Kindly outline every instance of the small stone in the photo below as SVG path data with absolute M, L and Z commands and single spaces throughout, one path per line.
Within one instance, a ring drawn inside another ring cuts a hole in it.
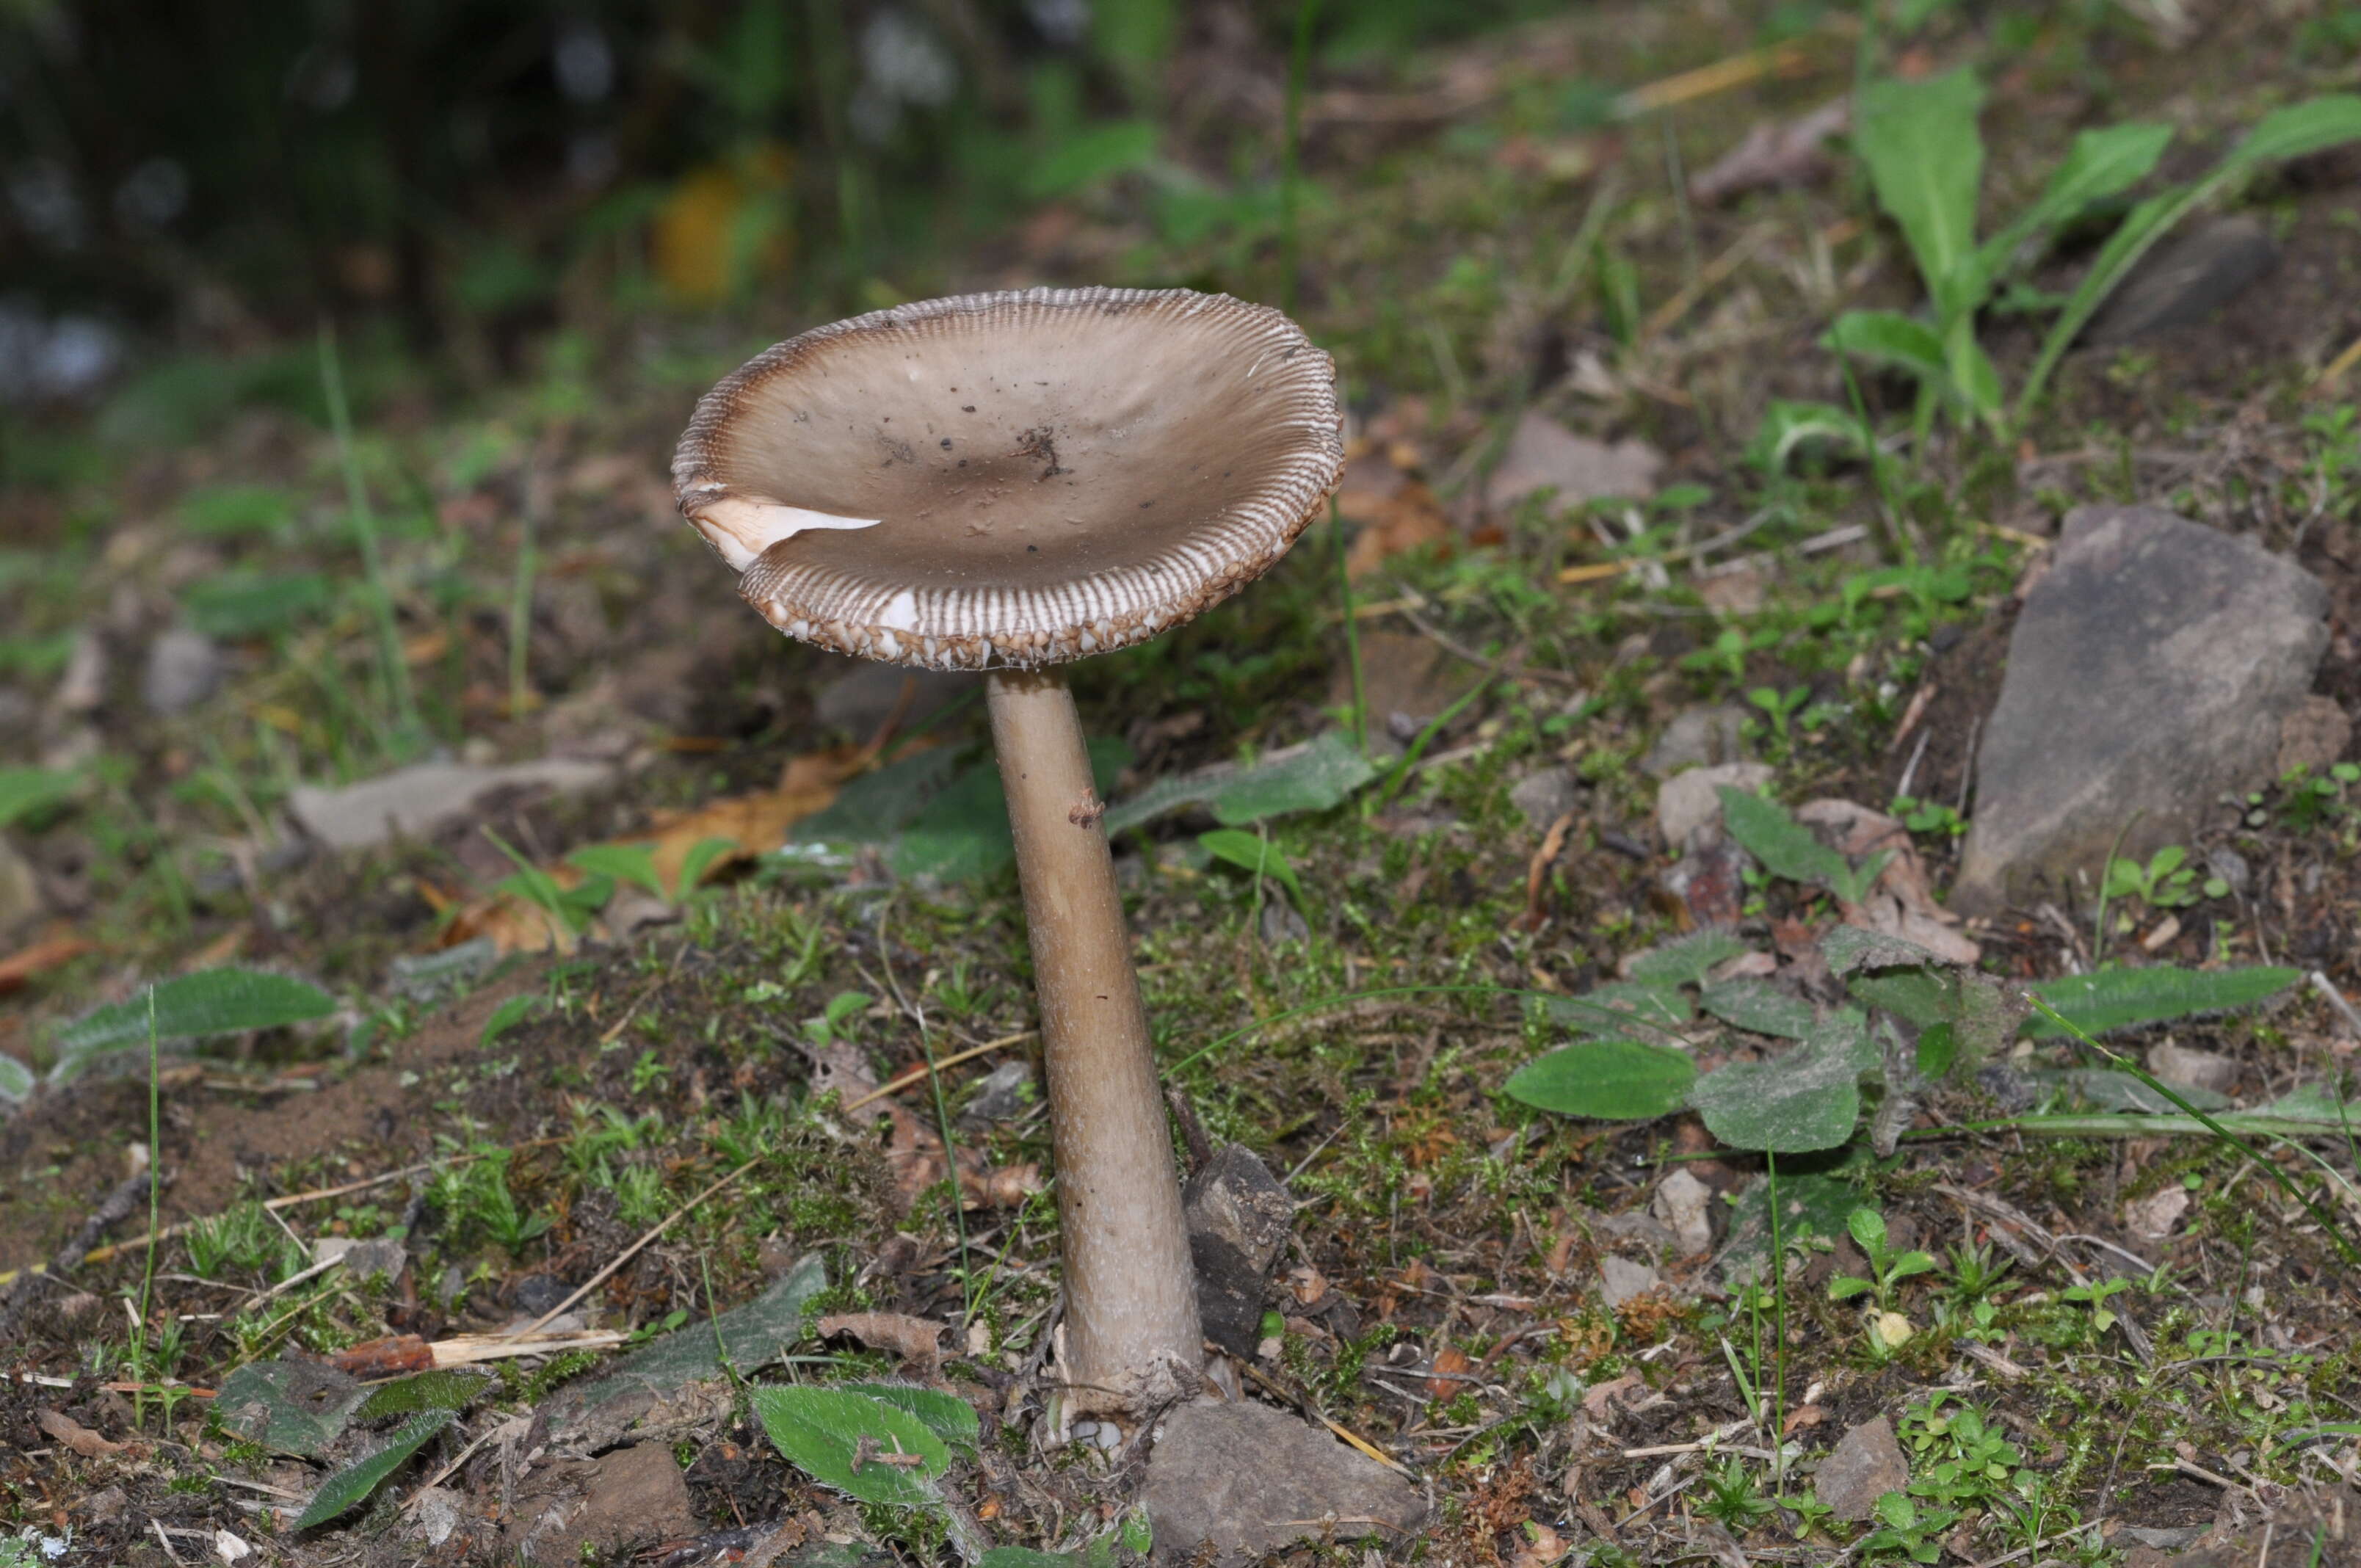
M 2170 1083 L 2207 1091 L 2217 1094 L 2227 1093 L 2238 1076 L 2239 1066 L 2235 1058 L 2164 1041 L 2150 1048 L 2146 1061 L 2151 1074 Z
M 1681 1168 L 1660 1183 L 1651 1205 L 1653 1213 L 1671 1229 L 1684 1255 L 1693 1255 L 1711 1250 L 1712 1238 L 1709 1210 L 1713 1190 L 1689 1170 Z
M 1747 710 L 1732 703 L 1691 707 L 1674 716 L 1643 759 L 1642 767 L 1654 777 L 1666 778 L 1689 766 L 1714 766 L 1741 760 L 1743 755 L 1743 728 L 1750 717 Z
M 1724 786 L 1756 792 L 1773 777 L 1773 769 L 1765 763 L 1735 762 L 1692 768 L 1667 780 L 1660 786 L 1656 812 L 1659 830 L 1668 849 L 1677 851 L 1686 849 L 1701 828 L 1719 825 L 1723 811 L 1719 790 Z
M 1486 481 L 1484 497 L 1487 507 L 1497 513 L 1540 491 L 1550 490 L 1553 514 L 1598 499 L 1645 500 L 1655 494 L 1655 477 L 1664 464 L 1663 455 L 1642 440 L 1629 438 L 1610 444 L 1576 433 L 1546 415 L 1530 410 L 1521 416 L 1497 466 Z
M 201 704 L 218 688 L 225 672 L 225 661 L 216 642 L 191 628 L 176 627 L 160 633 L 149 645 L 141 682 L 142 700 L 150 711 L 165 718 L 179 715 Z
M 1602 1298 L 1609 1308 L 1617 1308 L 1659 1288 L 1662 1281 L 1653 1266 L 1610 1254 L 1602 1259 L 1600 1268 Z
M 2190 1191 L 2177 1182 L 2125 1205 L 2126 1226 L 2136 1238 L 2149 1243 L 2167 1239 L 2191 1203 Z
M 564 1280 L 546 1274 L 531 1274 L 519 1279 L 513 1288 L 511 1302 L 516 1310 L 536 1316 L 548 1312 L 566 1300 L 574 1291 Z
M 38 881 L 30 865 L 4 835 L 0 835 L 0 934 L 4 934 L 41 916 L 45 905 Z
M 1578 787 L 1567 768 L 1554 765 L 1527 776 L 1510 790 L 1510 802 L 1520 809 L 1530 828 L 1544 831 L 1561 817 L 1575 810 L 1578 798 Z
M 2193 228 L 2138 263 L 2086 330 L 2085 340 L 2094 345 L 2120 345 L 2197 325 L 2276 269 L 2280 249 L 2260 220 L 2244 214 L 2217 217 Z
M 2282 776 L 2300 768 L 2320 773 L 2343 758 L 2353 734 L 2353 721 L 2335 698 L 2315 694 L 2305 696 L 2281 722 L 2276 768 Z
M 577 1563 L 590 1554 L 620 1555 L 630 1547 L 696 1534 L 698 1528 L 682 1470 L 664 1443 L 648 1442 L 617 1450 L 588 1463 L 562 1461 L 536 1469 L 522 1491 L 507 1535 L 507 1551 L 531 1563 Z
M 94 1525 L 112 1525 L 121 1519 L 131 1504 L 127 1495 L 120 1486 L 110 1485 L 89 1496 L 81 1502 L 78 1509 Z
M 1815 1479 L 1815 1492 L 1838 1519 L 1851 1521 L 1868 1520 L 1880 1496 L 1907 1487 L 1911 1473 L 1888 1419 L 1882 1415 L 1848 1431 L 1821 1464 Z
M 1323 1539 L 1332 1530 L 1339 1541 L 1375 1536 L 1390 1542 L 1403 1539 L 1426 1517 L 1425 1500 L 1403 1477 L 1291 1415 L 1257 1403 L 1196 1401 L 1175 1408 L 1159 1424 L 1143 1494 L 1154 1537 L 1154 1562 L 1239 1568 L 1301 1539 Z
M 983 1079 L 958 1116 L 958 1124 L 972 1131 L 1005 1122 L 1040 1103 L 1041 1096 L 1031 1063 L 1020 1058 L 1002 1063 Z
M 446 1487 L 436 1486 L 423 1489 L 412 1499 L 409 1507 L 410 1521 L 404 1532 L 408 1539 L 431 1547 L 440 1547 L 457 1531 L 463 1518 L 464 1496 Z
M 1258 934 L 1265 949 L 1308 941 L 1311 934 L 1308 924 L 1291 904 L 1281 898 L 1274 897 L 1264 904 L 1257 920 Z
M 75 634 L 62 676 L 51 697 L 54 707 L 61 714 L 79 717 L 94 711 L 104 700 L 110 663 L 105 643 L 94 630 L 85 629 Z
M 1195 1270 L 1203 1335 L 1237 1356 L 1252 1356 L 1260 1340 L 1265 1281 L 1290 1230 L 1295 1205 L 1283 1186 L 1251 1152 L 1235 1144 L 1224 1146 L 1189 1182 L 1184 1192 L 1184 1212 Z
M 2029 589 L 2012 633 L 2002 689 L 1978 751 L 1974 820 L 1964 844 L 1951 906 L 1963 913 L 1988 913 L 2095 880 L 2111 852 L 2143 860 L 2166 843 L 2187 844 L 2216 801 L 2272 777 L 2281 719 L 2303 701 L 2328 639 L 2326 588 L 2310 573 L 2255 543 L 2147 507 L 2083 506 L 2068 516 L 2049 570 Z
M 335 789 L 301 784 L 289 793 L 288 809 L 302 831 L 333 849 L 369 848 L 398 835 L 424 837 L 467 814 L 478 799 L 496 790 L 534 788 L 567 793 L 597 787 L 614 779 L 617 771 L 608 763 L 551 758 L 496 767 L 446 762 L 413 764 L 361 783 Z

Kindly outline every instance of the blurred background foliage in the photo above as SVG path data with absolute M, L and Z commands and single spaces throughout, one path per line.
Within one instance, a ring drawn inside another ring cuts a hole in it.
M 154 1 L 104 7 L 77 0 L 0 0 L 0 400 L 19 429 L 0 453 L 26 478 L 23 420 L 112 393 L 105 426 L 121 440 L 185 440 L 222 409 L 261 401 L 326 418 L 311 335 L 324 319 L 341 324 L 363 404 L 390 374 L 483 388 L 523 370 L 531 349 L 562 328 L 599 345 L 659 319 L 809 320 L 934 291 L 976 273 L 975 247 L 1007 243 L 1013 221 L 1043 203 L 1087 193 L 1130 203 L 1149 236 L 1186 245 L 1236 229 L 1249 252 L 1275 231 L 1286 53 L 1300 16 L 1297 0 L 697 0 L 659 5 L 603 0 Z M 1538 0 L 1331 0 L 1312 13 L 1312 43 L 1323 68 L 1377 70 L 1409 48 L 1554 8 Z

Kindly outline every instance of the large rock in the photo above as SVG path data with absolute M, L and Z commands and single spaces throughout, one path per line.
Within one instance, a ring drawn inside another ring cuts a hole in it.
M 1159 1563 L 1208 1563 L 1235 1568 L 1301 1539 L 1352 1541 L 1372 1536 L 1389 1543 L 1401 1542 L 1426 1514 L 1425 1499 L 1405 1478 L 1289 1413 L 1254 1403 L 1199 1401 L 1177 1407 L 1159 1422 L 1144 1490 Z M 1200 1558 L 1209 1541 L 1216 1552 Z
M 1184 1212 L 1195 1269 L 1203 1335 L 1241 1358 L 1251 1357 L 1260 1338 L 1264 1283 L 1290 1232 L 1295 1207 L 1285 1188 L 1251 1152 L 1237 1145 L 1224 1145 L 1188 1183 L 1184 1195 Z
M 2012 638 L 2006 673 L 1977 759 L 1976 805 L 1953 903 L 1966 913 L 1986 912 L 2083 872 L 2095 879 L 2119 833 L 2128 856 L 2189 839 L 2219 796 L 2265 782 L 2275 762 L 2282 719 L 2302 702 L 2327 640 L 2325 587 L 2305 571 L 2255 544 L 2152 508 L 2092 506 L 2069 514 L 2051 568 L 2028 594 Z

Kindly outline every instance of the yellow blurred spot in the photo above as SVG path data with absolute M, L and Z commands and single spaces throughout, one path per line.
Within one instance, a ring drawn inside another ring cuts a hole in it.
M 1903 1314 L 1888 1311 L 1876 1313 L 1872 1325 L 1872 1332 L 1883 1346 L 1889 1349 L 1898 1349 L 1913 1336 L 1915 1331 L 1909 1320 Z
M 689 171 L 680 179 L 655 214 L 653 238 L 654 269 L 667 291 L 686 303 L 710 304 L 723 301 L 758 271 L 775 271 L 786 266 L 790 253 L 788 181 L 792 169 L 792 155 L 782 146 L 765 143 L 732 159 Z

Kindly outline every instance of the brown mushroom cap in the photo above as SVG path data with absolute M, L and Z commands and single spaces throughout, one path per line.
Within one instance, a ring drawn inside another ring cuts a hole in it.
M 1087 288 L 961 296 L 905 305 L 820 327 L 772 347 L 721 381 L 700 402 L 675 457 L 679 508 L 741 573 L 741 594 L 787 635 L 848 653 L 937 669 L 1042 666 L 1146 640 L 1207 609 L 1274 565 L 1317 512 L 1341 475 L 1343 454 L 1333 362 L 1279 311 L 1196 291 Z

